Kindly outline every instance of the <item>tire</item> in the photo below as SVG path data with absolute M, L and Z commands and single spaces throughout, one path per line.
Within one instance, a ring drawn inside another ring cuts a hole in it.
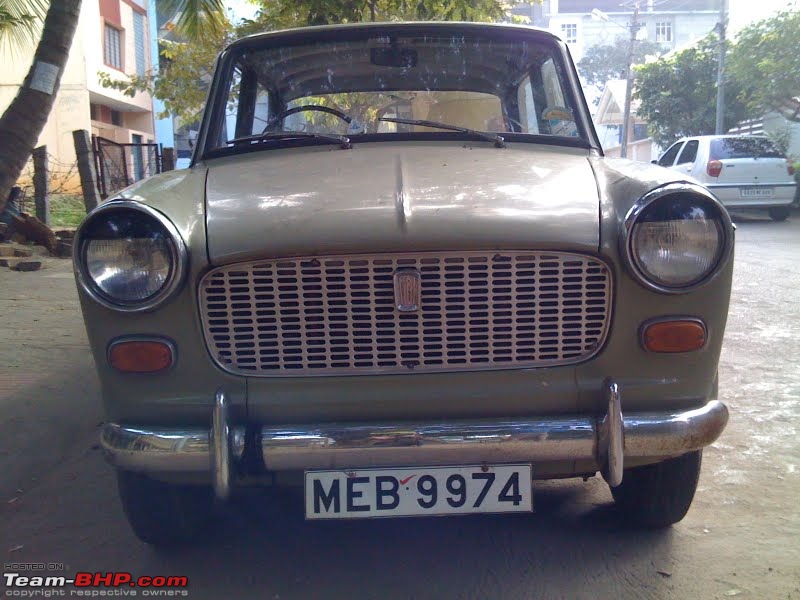
M 770 208 L 768 212 L 771 219 L 777 222 L 781 222 L 786 220 L 790 216 L 790 211 L 788 207 L 778 207 L 774 208 Z
M 686 514 L 692 502 L 697 487 L 701 465 L 702 449 L 655 464 L 632 468 L 624 471 L 621 485 L 611 489 L 615 502 L 626 520 L 635 526 L 649 528 L 664 528 L 680 521 Z
M 213 514 L 213 493 L 210 487 L 202 486 L 168 484 L 134 472 L 117 470 L 119 496 L 127 519 L 136 536 L 145 543 L 160 546 L 176 545 L 194 539 Z

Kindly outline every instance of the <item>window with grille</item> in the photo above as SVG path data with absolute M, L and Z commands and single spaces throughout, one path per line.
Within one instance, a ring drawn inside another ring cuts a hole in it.
M 106 23 L 104 31 L 104 60 L 105 64 L 118 70 L 122 70 L 122 32 L 118 29 Z
M 673 38 L 672 23 L 670 22 L 657 22 L 656 25 L 656 42 L 672 42 Z
M 573 23 L 561 24 L 561 29 L 562 37 L 565 42 L 569 44 L 573 44 L 577 43 L 577 24 Z
M 146 54 L 145 50 L 146 46 L 145 33 L 145 16 L 135 11 L 133 13 L 134 36 L 136 67 L 137 75 L 142 77 L 146 75 Z

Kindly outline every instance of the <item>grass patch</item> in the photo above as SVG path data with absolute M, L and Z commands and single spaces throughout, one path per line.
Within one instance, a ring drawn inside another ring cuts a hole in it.
M 77 227 L 86 215 L 84 203 L 82 196 L 65 194 L 57 195 L 55 194 L 50 197 L 50 215 L 51 227 L 55 228 L 60 227 Z

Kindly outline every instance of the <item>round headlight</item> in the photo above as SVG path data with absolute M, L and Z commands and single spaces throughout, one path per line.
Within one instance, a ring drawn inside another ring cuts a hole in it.
M 79 230 L 76 242 L 78 273 L 84 288 L 100 303 L 119 310 L 138 311 L 150 309 L 167 299 L 178 288 L 184 270 L 185 247 L 175 228 L 162 214 L 147 206 L 128 201 L 113 201 L 103 205 L 88 217 Z
M 632 210 L 627 223 L 627 248 L 629 259 L 636 274 L 649 286 L 660 290 L 677 292 L 686 291 L 705 281 L 716 271 L 729 247 L 730 222 L 726 212 L 713 197 L 701 188 L 687 184 L 667 186 L 647 195 Z

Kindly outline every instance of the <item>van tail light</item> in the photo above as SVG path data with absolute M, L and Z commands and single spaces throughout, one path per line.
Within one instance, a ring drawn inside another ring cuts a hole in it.
M 718 160 L 713 160 L 707 163 L 707 174 L 712 177 L 718 177 L 720 174 L 723 167 L 723 163 Z
M 788 161 L 787 162 L 787 171 L 790 176 L 791 176 L 795 174 L 795 169 L 792 163 Z

